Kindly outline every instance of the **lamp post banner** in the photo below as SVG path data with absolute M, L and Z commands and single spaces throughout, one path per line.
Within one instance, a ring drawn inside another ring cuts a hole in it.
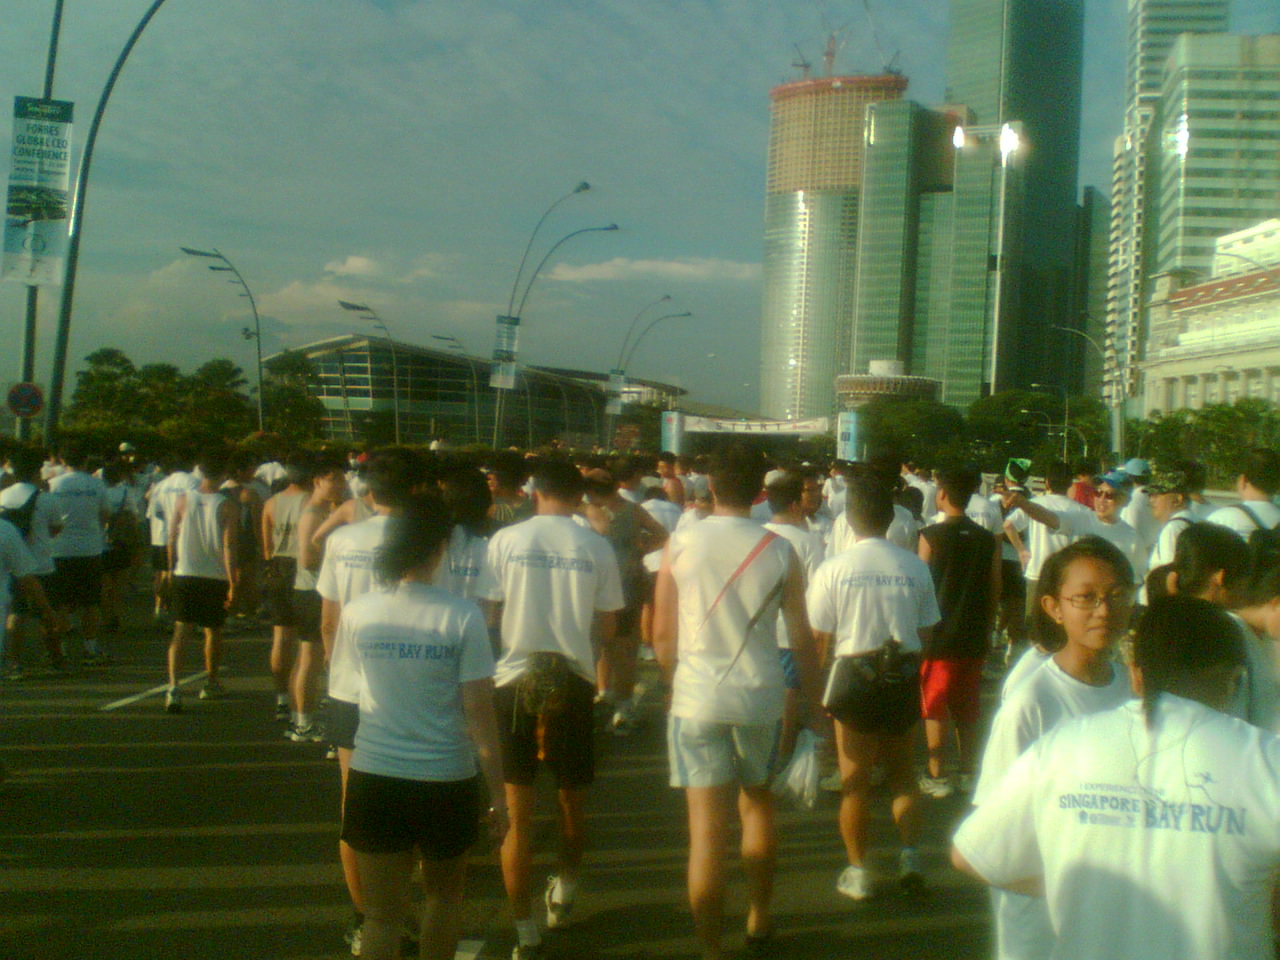
M 662 450 L 679 455 L 683 453 L 685 415 L 678 411 L 666 411 L 662 413 L 661 430 L 661 442 Z
M 836 458 L 850 462 L 858 460 L 857 451 L 858 431 L 857 426 L 858 414 L 852 410 L 838 413 L 837 429 Z
M 607 414 L 616 416 L 621 414 L 623 410 L 623 394 L 625 383 L 625 371 L 615 368 L 610 371 L 606 412 Z
M 8 186 L 0 278 L 19 281 L 31 286 L 60 283 L 68 231 L 71 121 L 73 114 L 73 103 L 66 101 L 19 97 L 15 98 L 12 162 Z
M 516 317 L 499 315 L 496 319 L 496 333 L 490 381 L 490 387 L 497 389 L 514 390 L 516 385 L 516 360 L 520 319 Z

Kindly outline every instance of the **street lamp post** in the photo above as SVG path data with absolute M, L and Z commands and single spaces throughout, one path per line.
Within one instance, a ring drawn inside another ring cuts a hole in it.
M 431 338 L 443 341 L 449 344 L 450 349 L 457 350 L 466 361 L 471 383 L 471 403 L 474 413 L 474 443 L 480 444 L 480 418 L 478 388 L 475 365 L 465 345 L 455 336 L 433 334 Z
M 693 317 L 692 312 L 687 311 L 679 313 L 667 314 L 654 319 L 645 327 L 621 359 L 620 367 L 623 371 L 627 368 L 634 353 L 647 334 L 660 323 L 669 319 Z
M 622 341 L 617 359 L 609 374 L 609 387 L 606 411 L 606 446 L 610 442 L 615 432 L 616 419 L 622 408 L 622 391 L 625 385 L 624 356 L 636 326 L 641 317 L 653 307 L 671 300 L 669 293 L 647 304 L 634 316 Z
M 259 432 L 264 432 L 263 381 L 263 374 L 260 318 L 254 297 L 243 277 L 233 264 L 221 253 L 215 249 L 209 251 L 181 246 L 181 251 L 190 256 L 214 259 L 222 264 L 212 264 L 207 268 L 216 272 L 231 272 L 235 278 L 231 282 L 239 285 L 244 292 L 240 295 L 248 298 L 254 318 L 254 327 L 252 331 L 247 328 L 243 331 L 245 338 L 254 340 L 256 353 L 257 391 L 257 415 Z
M 1117 396 L 1119 389 L 1118 384 L 1113 384 L 1113 389 L 1108 399 L 1110 442 L 1111 450 L 1123 459 L 1124 443 L 1124 423 L 1123 406 Z M 1092 336 L 1073 328 L 1055 324 L 1052 328 L 1073 334 L 1084 339 L 1099 355 L 1104 373 L 1106 369 L 1106 352 Z
M 1032 383 L 1031 385 L 1032 389 L 1055 390 L 1061 390 L 1063 396 L 1064 402 L 1063 443 L 1063 452 L 1062 457 L 1065 462 L 1068 457 L 1068 430 L 1070 429 L 1069 412 L 1069 395 L 1066 388 L 1059 385 Z
M 610 232 L 619 230 L 617 223 L 611 223 L 604 226 L 581 228 L 568 233 L 551 246 L 532 272 L 517 305 L 515 302 L 515 296 L 525 261 L 523 256 L 509 303 L 516 304 L 509 307 L 508 318 L 513 318 L 518 322 L 533 286 L 545 265 L 560 247 L 577 236 L 591 232 Z M 493 445 L 496 450 L 499 443 L 503 394 L 500 389 L 495 407 Z M 546 217 L 545 213 L 534 230 L 534 236 Z M 579 192 L 587 186 L 582 183 L 573 193 Z M 557 204 L 567 198 L 563 197 Z M 529 250 L 526 246 L 526 257 Z
M 385 323 L 375 311 L 367 305 L 338 300 L 339 305 L 345 310 L 361 314 L 360 318 L 369 321 L 377 328 L 381 329 L 391 352 L 393 380 L 393 413 L 395 442 L 397 446 L 401 444 L 401 425 L 398 368 L 398 349 Z M 372 359 L 370 365 L 370 389 L 372 402 Z
M 90 170 L 98 133 L 105 111 L 119 74 L 142 33 L 166 0 L 154 0 L 131 34 L 109 73 L 89 128 L 70 202 L 68 224 L 68 241 L 57 329 L 55 337 L 53 365 L 45 424 L 45 442 L 51 441 L 56 432 L 61 411 L 64 384 L 83 218 L 87 207 L 87 192 Z

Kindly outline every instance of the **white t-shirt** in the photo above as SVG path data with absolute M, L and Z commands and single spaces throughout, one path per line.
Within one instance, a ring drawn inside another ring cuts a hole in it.
M 1086 684 L 1066 674 L 1050 656 L 1015 685 L 1006 684 L 1004 699 L 993 720 L 973 801 L 979 807 L 997 795 L 1002 776 L 1024 751 L 1042 735 L 1071 717 L 1112 709 L 1133 696 L 1126 670 L 1114 664 L 1112 682 L 1102 688 Z M 1049 913 L 1043 900 L 995 889 L 992 896 L 997 938 L 997 960 L 1032 960 L 1051 957 L 1052 936 Z M 1034 656 L 1030 650 L 1023 659 Z
M 355 599 L 375 589 L 373 567 L 376 551 L 383 541 L 388 520 L 387 515 L 376 515 L 367 520 L 338 527 L 327 538 L 316 589 L 323 599 L 337 604 L 342 608 Z M 329 697 L 353 704 L 359 700 L 358 664 L 355 650 L 350 643 L 342 643 L 336 637 L 329 663 Z
M 1051 654 L 1045 652 L 1035 645 L 1031 643 L 1006 674 L 1002 684 L 1000 698 L 1001 704 L 1008 699 L 1010 693 L 1048 660 Z
M 993 501 L 975 493 L 971 497 L 965 508 L 965 515 L 979 526 L 999 538 L 1002 536 L 1004 519 L 998 499 Z M 940 523 L 945 521 L 946 515 L 940 511 L 934 515 L 933 523 Z
M 954 840 L 958 850 L 986 880 L 998 884 L 1043 875 L 1047 908 L 1057 940 L 1051 956 L 1057 960 L 1082 958 L 1252 960 L 1273 955 L 1270 908 L 1273 873 L 1280 862 L 1280 739 L 1195 702 L 1163 694 L 1149 726 L 1138 701 L 1068 722 L 1041 739 L 1014 764 L 987 802 L 962 825 Z
M 793 552 L 786 537 L 772 538 L 726 590 L 731 576 L 768 533 L 761 524 L 748 518 L 712 515 L 692 528 L 673 535 L 668 544 L 668 561 L 678 592 L 678 659 L 673 682 L 670 716 L 725 724 L 764 724 L 776 722 L 782 715 L 785 685 L 775 632 L 781 596 Z
M 147 514 L 150 524 L 151 545 L 163 547 L 167 545 L 168 523 L 175 515 L 177 498 L 183 493 L 199 486 L 199 482 L 186 472 L 176 471 L 163 479 L 153 486 L 150 492 Z
M 1134 488 L 1131 494 L 1129 501 L 1121 511 L 1121 519 L 1135 529 L 1145 549 L 1149 551 L 1154 547 L 1159 531 L 1159 525 L 1154 516 L 1150 503 L 1150 498 L 1145 488 Z
M 710 514 L 703 514 L 695 507 L 689 507 L 684 510 L 676 526 L 674 533 L 678 533 L 682 532 L 689 527 L 705 519 Z
M 355 598 L 343 608 L 336 642 L 355 651 L 354 662 L 360 717 L 350 766 L 364 772 L 403 779 L 446 782 L 463 780 L 476 775 L 476 765 L 463 711 L 462 684 L 492 676 L 494 665 L 483 616 L 475 605 L 433 585 L 412 583 Z
M 642 502 L 641 506 L 647 511 L 670 533 L 674 531 L 684 511 L 677 505 L 669 501 L 653 498 Z
M 1272 642 L 1258 636 L 1248 624 L 1236 614 L 1230 613 L 1241 633 L 1246 655 L 1246 672 L 1227 711 L 1231 715 L 1269 732 L 1280 734 L 1280 688 Z
M 11 578 L 17 579 L 36 574 L 35 563 L 22 537 L 13 525 L 5 521 L 0 521 L 0 611 L 6 618 L 10 599 L 10 588 Z M 0 642 L 4 637 L 4 619 L 0 617 Z
M 921 651 L 920 631 L 937 623 L 940 616 L 929 568 L 915 555 L 881 538 L 867 538 L 823 563 L 812 577 L 807 593 L 808 613 L 814 630 L 834 635 L 836 656 L 847 656 L 877 650 L 889 639 L 896 639 L 906 653 Z
M 909 552 L 915 552 L 920 526 L 908 509 L 898 504 L 894 504 L 894 518 L 885 534 L 885 540 Z M 848 549 L 856 542 L 857 538 L 845 512 L 841 512 L 833 521 L 828 540 L 827 557 L 833 557 Z
M 771 522 L 764 524 L 765 528 L 788 540 L 800 561 L 806 587 L 813 575 L 824 560 L 826 547 L 820 535 L 807 529 L 787 524 L 776 524 Z M 777 642 L 780 649 L 790 649 L 790 635 L 780 611 L 777 621 Z
M 58 475 L 49 481 L 49 492 L 61 517 L 62 531 L 52 540 L 51 551 L 54 558 L 92 557 L 101 555 L 105 548 L 104 533 L 102 517 L 108 510 L 105 484 L 100 479 L 78 470 Z
M 1022 510 L 1015 510 L 1006 518 L 1006 522 L 1020 533 L 1031 556 L 1023 575 L 1028 581 L 1038 580 L 1042 566 L 1048 557 L 1072 543 L 1076 537 L 1067 534 L 1061 526 L 1056 532 L 1042 524 L 1032 522 Z M 1088 508 L 1064 495 L 1050 493 L 1035 497 L 1030 502 L 1061 516 L 1067 513 L 1091 514 Z
M 1238 533 L 1242 538 L 1247 540 L 1250 534 L 1259 527 L 1253 518 L 1254 515 L 1264 528 L 1273 530 L 1280 522 L 1280 508 L 1267 501 L 1243 501 L 1241 505 L 1235 505 L 1219 508 L 1208 515 L 1208 521 L 1224 526 Z M 1253 516 L 1247 514 L 1241 506 L 1247 508 Z
M 822 494 L 827 507 L 833 517 L 837 517 L 845 512 L 847 497 L 847 481 L 841 476 L 830 476 L 823 483 Z
M 1133 570 L 1134 584 L 1142 584 L 1145 579 L 1148 557 L 1142 546 L 1136 531 L 1121 519 L 1111 523 L 1102 522 L 1093 512 L 1070 511 L 1057 514 L 1061 531 L 1076 540 L 1088 536 L 1096 536 L 1106 540 L 1118 548 L 1129 561 Z
M 30 531 L 25 540 L 33 562 L 32 574 L 43 576 L 55 572 L 51 549 L 52 537 L 50 525 L 56 526 L 61 520 L 53 498 L 44 492 L 39 491 L 32 515 Z M 25 506 L 30 496 L 39 489 L 33 484 L 18 482 L 0 492 L 0 508 L 15 509 Z
M 445 554 L 433 578 L 433 583 L 459 597 L 473 601 L 494 599 L 497 593 L 496 579 L 488 560 L 488 538 L 473 535 L 460 525 L 456 525 L 452 530 Z
M 206 493 L 193 489 L 185 493 L 185 506 L 177 537 L 173 573 L 177 576 L 187 576 L 226 581 L 228 577 L 223 555 L 224 524 L 222 510 L 230 502 L 222 492 Z
M 605 538 L 561 515 L 538 515 L 500 530 L 490 539 L 488 557 L 498 585 L 493 599 L 504 601 L 501 627 L 503 651 L 494 680 L 499 687 L 514 682 L 525 670 L 529 653 L 544 651 L 562 653 L 581 676 L 594 684 L 595 670 L 591 631 L 594 613 L 621 609 L 624 600 L 614 550 Z
M 276 481 L 287 479 L 287 472 L 283 465 L 275 461 L 271 461 L 262 464 L 255 470 L 254 478 L 262 482 L 268 490 L 268 494 L 262 498 L 265 499 L 270 496 L 270 488 Z
M 1195 522 L 1195 518 L 1190 511 L 1183 509 L 1173 514 L 1160 528 L 1155 544 L 1150 555 L 1148 569 L 1150 570 L 1173 561 L 1175 556 L 1177 538 L 1190 524 Z

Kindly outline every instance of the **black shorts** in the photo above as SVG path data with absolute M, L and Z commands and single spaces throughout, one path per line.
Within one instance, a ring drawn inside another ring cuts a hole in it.
M 170 602 L 170 608 L 175 622 L 193 625 L 209 629 L 220 629 L 225 622 L 227 614 L 226 605 L 229 589 L 228 581 L 210 578 L 190 576 L 174 576 L 173 581 L 173 590 Z
M 129 545 L 120 543 L 108 546 L 102 557 L 102 568 L 105 573 L 116 573 L 130 568 L 133 564 L 135 549 Z
M 39 616 L 40 608 L 28 601 L 21 591 L 14 589 L 12 597 L 10 612 L 15 615 L 30 616 Z M 53 589 L 54 574 L 43 574 L 35 576 L 45 593 L 47 599 L 51 598 Z
M 330 698 L 327 709 L 326 726 L 330 743 L 338 748 L 353 750 L 355 737 L 359 722 L 359 708 L 357 703 Z
M 102 561 L 100 556 L 54 558 L 55 571 L 49 583 L 49 600 L 51 605 L 57 608 L 83 608 L 100 606 L 102 587 Z
M 480 795 L 478 778 L 447 782 L 409 780 L 368 773 L 352 768 L 348 777 L 341 838 L 359 853 L 386 854 L 418 849 L 426 861 L 444 861 L 462 856 L 479 837 Z
M 1018 560 L 1006 560 L 1001 561 L 1001 572 L 1002 600 L 1011 600 L 1015 598 L 1023 598 L 1026 591 L 1026 582 L 1024 578 L 1022 567 Z
M 832 716 L 839 722 L 857 733 L 896 736 L 906 733 L 921 719 L 922 699 L 919 671 L 919 657 L 912 657 L 910 673 L 897 682 L 878 686 L 871 692 L 847 695 L 845 691 L 831 690 L 830 703 L 840 702 L 839 708 L 827 707 Z
M 574 675 L 563 712 L 546 719 L 541 737 L 542 761 L 552 772 L 559 787 L 565 789 L 582 789 L 594 781 L 594 684 Z M 516 785 L 529 786 L 534 783 L 539 762 L 539 719 L 518 706 L 516 694 L 517 683 L 513 682 L 495 690 L 495 706 L 502 751 L 504 781 Z
M 296 559 L 277 556 L 266 562 L 261 581 L 262 595 L 272 626 L 293 627 L 297 626 L 296 613 L 294 609 L 294 584 L 296 576 Z
M 294 589 L 293 604 L 296 633 L 298 641 L 319 643 L 321 639 L 320 628 L 321 621 L 322 599 L 316 590 Z
M 150 548 L 150 564 L 153 571 L 163 573 L 168 572 L 169 568 L 168 559 L 168 551 L 166 546 L 158 546 L 152 545 Z

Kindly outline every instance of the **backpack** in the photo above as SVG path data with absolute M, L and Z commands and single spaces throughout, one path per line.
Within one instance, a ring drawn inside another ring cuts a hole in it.
M 1247 514 L 1255 526 L 1246 539 L 1250 552 L 1253 568 L 1256 571 L 1272 566 L 1280 565 L 1280 528 L 1266 528 L 1253 511 L 1242 503 L 1234 505 Z
M 14 526 L 25 541 L 29 536 L 32 529 L 36 502 L 40 492 L 37 488 L 20 507 L 0 507 L 0 518 L 6 520 Z

